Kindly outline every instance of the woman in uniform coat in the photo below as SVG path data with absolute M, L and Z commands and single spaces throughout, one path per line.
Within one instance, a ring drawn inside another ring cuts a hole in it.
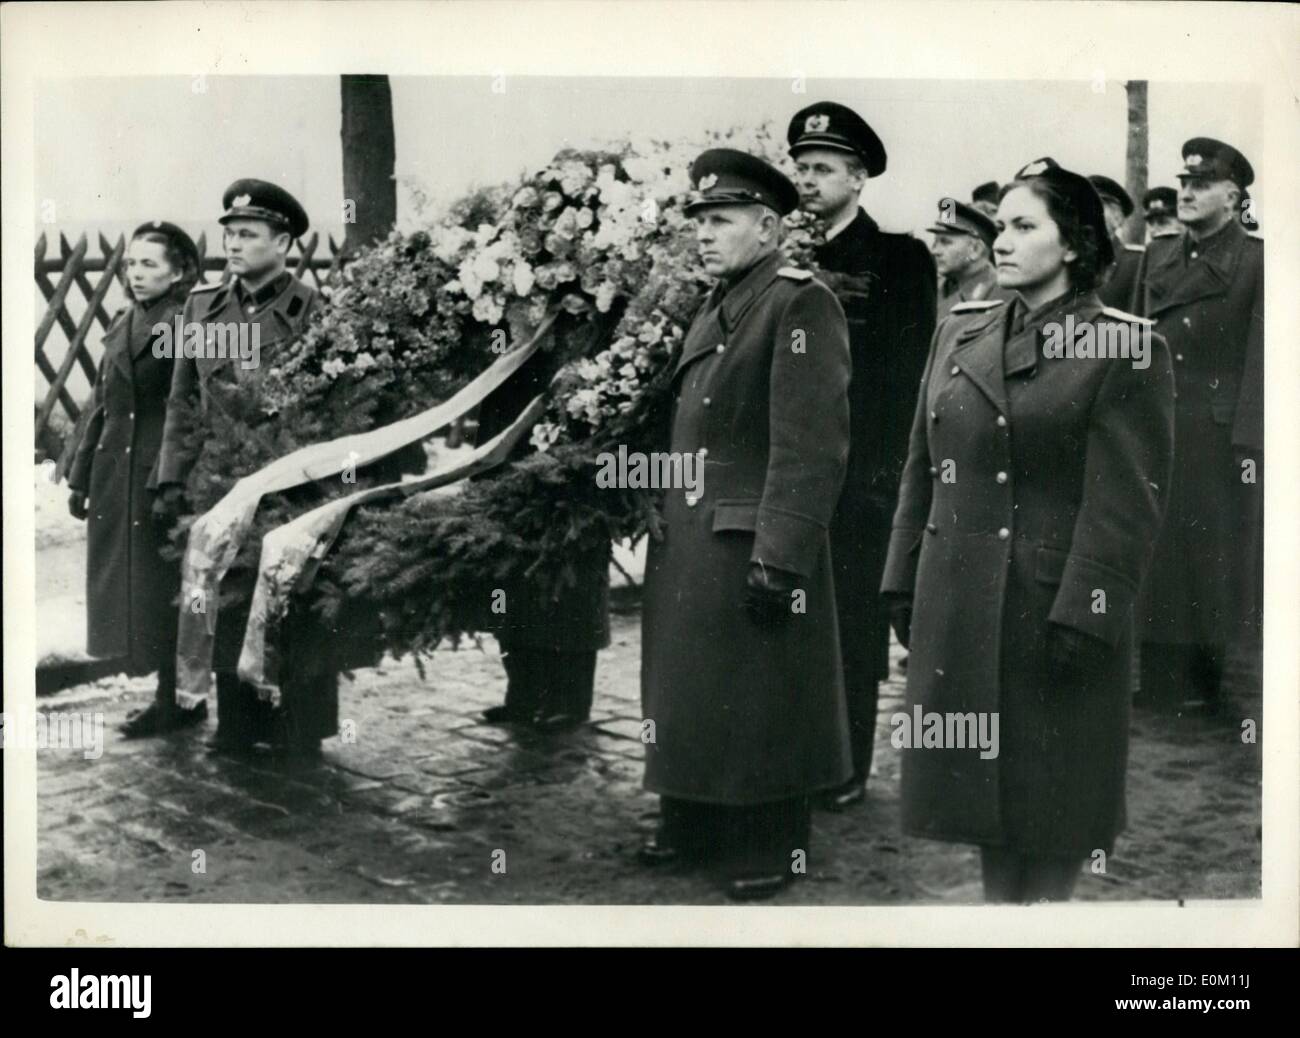
M 153 482 L 162 436 L 174 361 L 154 356 L 155 324 L 171 328 L 199 274 L 198 252 L 192 240 L 174 224 L 156 221 L 135 229 L 126 254 L 127 294 L 133 302 L 116 314 L 104 337 L 102 356 L 93 391 L 90 418 L 69 472 L 70 514 L 87 522 L 87 652 L 93 656 L 125 660 L 132 673 L 158 672 L 155 703 L 129 718 L 122 731 L 129 736 L 144 735 L 203 720 L 204 710 L 182 711 L 175 705 L 178 562 L 160 557 L 167 533 L 151 519 L 155 492 Z
M 1174 389 L 1168 348 L 1142 319 L 1102 306 L 1094 289 L 1113 256 L 1100 200 L 1088 180 L 1045 159 L 1029 164 L 1002 193 L 994 251 L 1000 286 L 1017 291 L 1015 300 L 961 303 L 936 330 L 918 402 L 882 586 L 900 641 L 911 649 L 905 715 L 893 715 L 893 744 L 903 749 L 903 823 L 909 834 L 980 845 L 986 900 L 1020 902 L 1069 899 L 1083 861 L 1110 854 L 1124 823 L 1132 611 L 1162 515 L 1172 463 Z M 1128 341 L 1133 355 L 1103 359 L 1088 355 L 1100 332 L 1104 341 Z

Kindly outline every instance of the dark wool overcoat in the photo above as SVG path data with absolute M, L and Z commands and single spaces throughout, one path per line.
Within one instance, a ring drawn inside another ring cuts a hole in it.
M 665 540 L 648 548 L 643 605 L 642 697 L 644 719 L 654 722 L 654 741 L 647 744 L 646 788 L 661 795 L 716 804 L 749 805 L 797 797 L 847 781 L 851 771 L 828 531 L 842 483 L 849 446 L 848 387 L 850 358 L 844 312 L 829 289 L 807 272 L 783 267 L 779 253 L 761 260 L 727 289 L 715 287 L 691 325 L 676 365 L 669 451 L 696 454 L 703 462 L 703 485 L 697 494 L 671 489 L 664 494 Z M 755 621 L 743 607 L 747 576 L 754 562 L 797 576 L 790 615 L 770 625 Z
M 1148 247 L 1141 288 L 1141 313 L 1152 319 L 1172 351 L 1178 398 L 1175 411 L 1175 463 L 1169 506 L 1139 614 L 1141 636 L 1146 641 L 1179 644 L 1224 645 L 1253 632 L 1262 600 L 1263 544 L 1264 250 L 1262 241 L 1233 221 L 1201 243 L 1187 235 L 1153 239 Z
M 103 339 L 103 352 L 90 403 L 91 414 L 68 473 L 69 486 L 88 495 L 87 566 L 87 651 L 91 656 L 129 660 L 132 669 L 147 671 L 157 668 L 160 654 L 171 651 L 176 623 L 175 598 L 179 592 L 179 566 L 158 555 L 167 538 L 151 519 L 154 494 L 149 482 L 159 455 L 174 363 L 153 356 L 151 329 L 156 322 L 171 324 L 182 303 L 166 297 L 149 305 L 137 303 L 116 313 Z
M 1004 303 L 964 303 L 937 329 L 917 407 L 883 583 L 884 592 L 912 596 L 913 606 L 905 713 L 998 717 L 997 755 L 982 757 L 979 748 L 902 747 L 902 812 L 905 831 L 918 836 L 1009 847 L 1029 854 L 1082 856 L 1111 846 L 1125 819 L 1124 791 L 1130 704 L 1131 626 L 1135 599 L 1153 549 L 1172 462 L 1174 389 L 1168 349 L 1153 335 L 1148 368 L 1136 368 L 1130 360 L 1047 357 L 1042 347 L 1046 327 L 1072 313 L 1078 324 L 1112 322 L 1094 294 L 1048 306 L 1015 335 L 1010 332 L 1012 307 Z M 1048 652 L 1049 624 L 1058 624 L 1098 639 L 1103 650 L 1091 670 L 1060 672 Z M 889 717 L 896 738 L 906 732 Z

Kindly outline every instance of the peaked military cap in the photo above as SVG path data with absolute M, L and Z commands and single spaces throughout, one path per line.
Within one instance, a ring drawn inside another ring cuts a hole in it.
M 1207 137 L 1189 139 L 1183 146 L 1184 171 L 1178 175 L 1180 181 L 1188 179 L 1229 180 L 1242 189 L 1248 188 L 1254 182 L 1254 171 L 1247 159 L 1236 149 L 1226 143 Z
M 1103 175 L 1092 175 L 1087 177 L 1103 200 L 1108 198 L 1119 204 L 1124 216 L 1128 217 L 1134 210 L 1133 200 L 1126 190 L 1116 181 Z
M 1160 186 L 1148 190 L 1143 197 L 1144 218 L 1148 220 L 1164 217 L 1176 217 L 1177 205 L 1177 191 L 1171 187 Z
M 719 205 L 762 204 L 785 216 L 797 207 L 799 197 L 797 188 L 784 174 L 762 159 L 744 152 L 726 148 L 705 150 L 693 163 L 690 176 L 696 193 L 683 209 L 688 215 L 700 208 Z
M 825 148 L 857 154 L 865 166 L 868 177 L 878 176 L 886 170 L 887 155 L 883 143 L 866 121 L 849 107 L 833 102 L 825 101 L 816 103 L 797 112 L 788 127 L 787 140 L 791 155 L 796 156 L 799 151 L 811 148 Z
M 142 224 L 132 232 L 132 239 L 148 234 L 157 234 L 165 236 L 171 245 L 185 253 L 197 267 L 199 259 L 197 247 L 189 235 L 178 226 L 170 222 L 155 220 Z
M 1050 184 L 1075 212 L 1083 224 L 1094 229 L 1102 263 L 1107 266 L 1115 261 L 1114 248 L 1105 222 L 1104 209 L 1100 196 L 1089 178 L 1065 169 L 1048 156 L 1027 164 L 1017 172 L 1015 180 L 1041 179 Z
M 995 180 L 982 183 L 973 190 L 971 196 L 972 203 L 991 203 L 996 207 L 1000 190 L 1000 184 Z
M 249 178 L 236 180 L 227 188 L 223 196 L 224 214 L 218 219 L 221 224 L 237 219 L 253 219 L 265 221 L 286 230 L 295 238 L 305 233 L 309 226 L 309 219 L 301 204 L 286 190 L 270 182 Z
M 980 238 L 990 249 L 997 234 L 996 225 L 985 213 L 973 207 L 950 198 L 944 198 L 938 202 L 938 214 L 933 225 L 927 228 L 927 232 L 939 234 L 962 234 Z

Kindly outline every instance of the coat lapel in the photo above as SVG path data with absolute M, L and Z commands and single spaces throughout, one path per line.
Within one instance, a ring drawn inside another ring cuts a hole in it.
M 118 367 L 129 381 L 132 375 L 132 367 L 129 347 L 136 307 L 132 305 L 121 312 L 110 325 L 103 338 L 102 345 L 105 358 Z
M 951 355 L 953 362 L 989 399 L 1001 413 L 1007 410 L 1003 369 L 1003 322 L 1009 318 L 1005 307 L 1000 307 L 986 318 L 975 322 L 960 331 Z
M 717 286 L 713 289 L 692 326 L 680 359 L 674 372 L 674 379 L 688 366 L 701 357 L 716 350 L 717 345 L 736 328 L 746 312 L 777 276 L 777 271 L 785 261 L 783 255 L 778 251 L 759 262 L 723 295 Z

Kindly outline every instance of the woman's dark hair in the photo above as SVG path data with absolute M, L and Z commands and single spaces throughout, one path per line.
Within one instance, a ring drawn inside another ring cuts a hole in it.
M 1071 288 L 1078 292 L 1091 292 L 1103 280 L 1110 264 L 1103 264 L 1097 227 L 1086 221 L 1074 200 L 1056 184 L 1044 177 L 1030 177 L 1005 184 L 999 192 L 999 203 L 1010 191 L 1025 186 L 1043 201 L 1050 217 L 1057 224 L 1062 242 L 1075 253 L 1077 258 L 1068 265 Z M 1105 233 L 1103 225 L 1099 233 Z
M 197 257 L 181 240 L 162 231 L 142 230 L 133 235 L 131 241 L 140 240 L 147 241 L 163 245 L 165 249 L 165 258 L 173 270 L 180 271 L 182 276 L 171 288 L 167 294 L 173 301 L 183 303 L 198 280 L 200 275 Z M 127 295 L 135 300 L 129 286 L 126 289 Z

